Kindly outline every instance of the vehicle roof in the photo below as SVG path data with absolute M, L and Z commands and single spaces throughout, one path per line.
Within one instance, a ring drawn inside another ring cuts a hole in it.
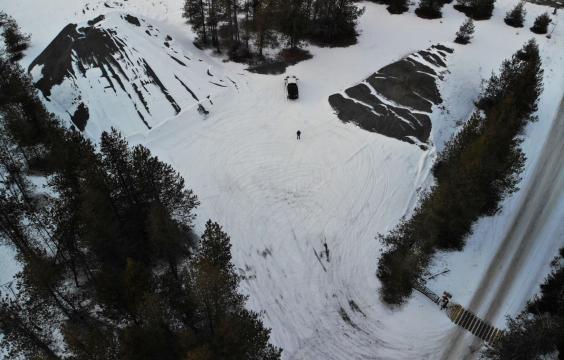
M 297 83 L 297 79 L 298 80 L 295 76 L 287 76 L 285 79 L 288 84 L 293 83 Z

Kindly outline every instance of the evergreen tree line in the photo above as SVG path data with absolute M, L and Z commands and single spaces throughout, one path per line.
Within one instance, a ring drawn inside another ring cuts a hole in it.
M 340 46 L 355 43 L 357 34 L 355 29 L 356 21 L 363 11 L 354 4 L 353 0 L 185 0 L 184 16 L 198 35 L 197 42 L 203 46 L 211 46 L 218 51 L 227 50 L 233 59 L 246 59 L 254 54 L 262 56 L 265 48 L 276 46 L 281 38 L 290 48 L 298 48 L 303 40 L 309 40 L 322 45 Z
M 97 147 L 78 132 L 62 127 L 57 119 L 43 107 L 27 74 L 7 55 L 0 57 L 0 242 L 15 249 L 21 268 L 13 286 L 0 289 L 0 322 L 1 346 L 10 358 L 41 359 L 280 359 L 281 350 L 269 344 L 269 330 L 265 328 L 258 313 L 244 309 L 246 298 L 237 292 L 240 279 L 231 260 L 230 239 L 218 224 L 209 220 L 200 240 L 193 233 L 194 211 L 199 202 L 195 194 L 185 186 L 183 178 L 171 167 L 154 156 L 143 146 L 129 147 L 125 139 L 115 130 L 104 133 Z M 32 183 L 30 175 L 47 182 L 42 190 Z
M 420 282 L 437 250 L 461 250 L 475 222 L 482 216 L 493 216 L 499 209 L 500 203 L 510 194 L 516 191 L 525 159 L 520 147 L 521 140 L 520 135 L 527 124 L 535 119 L 532 115 L 536 110 L 538 98 L 542 90 L 542 71 L 538 48 L 535 41 L 531 40 L 510 59 L 503 62 L 498 75 L 492 75 L 476 103 L 477 109 L 458 134 L 451 139 L 440 154 L 432 170 L 436 183 L 421 199 L 411 218 L 402 220 L 398 226 L 387 235 L 379 235 L 386 248 L 379 261 L 377 274 L 382 284 L 381 293 L 383 300 L 390 304 L 401 304 L 411 293 L 415 282 Z
M 524 311 L 514 318 L 508 318 L 506 330 L 498 341 L 489 345 L 483 353 L 484 358 L 496 360 L 527 360 L 553 358 L 564 359 L 564 248 L 562 248 L 559 255 L 552 263 L 552 271 L 541 286 L 541 293 L 530 302 Z M 558 352 L 558 357 L 554 356 Z
M 491 18 L 495 4 L 495 0 L 457 0 L 454 8 L 464 13 L 471 20 L 486 20 Z M 445 4 L 453 2 L 451 0 L 419 0 L 418 6 L 415 10 L 416 16 L 427 19 L 436 19 L 442 17 L 442 8 Z M 512 9 L 508 11 L 504 19 L 505 23 L 510 26 L 519 28 L 524 26 L 526 11 L 524 7 L 524 1 L 519 1 Z M 410 2 L 407 0 L 372 0 L 375 2 L 388 5 L 387 10 L 393 14 L 400 14 L 408 10 Z M 538 34 L 546 34 L 551 20 L 548 13 L 543 13 L 536 18 L 531 31 Z M 468 20 L 460 30 L 463 36 L 457 36 L 456 42 L 463 44 L 467 44 L 470 40 L 463 35 L 469 31 Z

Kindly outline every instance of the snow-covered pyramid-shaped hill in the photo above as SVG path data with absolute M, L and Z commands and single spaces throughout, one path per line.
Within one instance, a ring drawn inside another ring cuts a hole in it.
M 334 94 L 329 97 L 329 102 L 343 122 L 353 122 L 363 129 L 411 143 L 417 144 L 425 149 L 428 142 L 431 130 L 431 124 L 430 115 L 432 111 L 432 106 L 442 103 L 437 82 L 446 70 L 446 58 L 453 50 L 441 45 L 435 45 L 427 49 L 414 53 L 396 62 L 386 66 L 366 79 L 361 83 L 347 89 L 342 93 Z
M 114 126 L 127 134 L 148 130 L 183 111 L 193 111 L 195 116 L 202 116 L 211 111 L 214 96 L 238 85 L 218 69 L 211 67 L 209 59 L 201 60 L 206 56 L 191 44 L 189 50 L 175 42 L 173 38 L 144 20 L 127 14 L 112 13 L 105 16 L 101 15 L 83 24 L 69 24 L 30 65 L 29 70 L 37 87 L 45 97 L 49 110 L 63 118 L 69 120 L 79 129 L 96 138 L 104 131 Z

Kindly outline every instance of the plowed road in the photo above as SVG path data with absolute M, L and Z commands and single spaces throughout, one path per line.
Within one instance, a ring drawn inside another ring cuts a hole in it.
M 558 241 L 558 239 L 547 239 L 542 236 L 542 231 L 564 198 L 564 99 L 563 99 L 545 144 L 537 161 L 528 187 L 526 195 L 503 240 L 487 270 L 481 280 L 480 284 L 469 305 L 468 309 L 481 315 L 486 322 L 491 322 L 496 319 L 508 297 L 513 286 L 517 285 L 514 280 L 523 269 L 523 265 L 537 243 L 547 241 Z M 443 355 L 443 359 L 452 359 L 455 354 L 466 353 L 465 359 L 473 357 L 470 350 L 460 349 L 466 344 L 462 341 L 466 331 L 462 329 L 458 329 Z M 546 258 L 547 263 L 551 260 Z M 564 224 L 564 220 L 559 223 Z

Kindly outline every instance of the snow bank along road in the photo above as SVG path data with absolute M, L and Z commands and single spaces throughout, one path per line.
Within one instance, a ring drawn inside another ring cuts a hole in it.
M 505 304 L 511 301 L 508 297 L 512 288 L 520 286 L 519 275 L 528 270 L 524 264 L 533 252 L 542 251 L 544 243 L 558 243 L 562 240 L 547 237 L 543 232 L 561 205 L 564 193 L 564 97 L 560 103 L 560 107 L 541 153 L 538 159 L 528 188 L 524 189 L 526 195 L 522 198 L 521 206 L 515 216 L 500 246 L 480 282 L 478 289 L 468 307 L 470 310 L 484 315 L 484 320 L 490 322 L 496 320 Z M 453 358 L 453 354 L 461 353 L 460 346 L 464 346 L 462 339 L 466 334 L 465 330 L 460 329 L 454 336 L 450 345 L 445 352 L 443 358 L 448 359 Z M 564 219 L 560 218 L 560 225 L 559 236 L 564 235 Z M 470 355 L 477 347 L 478 343 L 474 342 L 473 346 L 465 352 Z M 551 255 L 545 258 L 548 264 Z

